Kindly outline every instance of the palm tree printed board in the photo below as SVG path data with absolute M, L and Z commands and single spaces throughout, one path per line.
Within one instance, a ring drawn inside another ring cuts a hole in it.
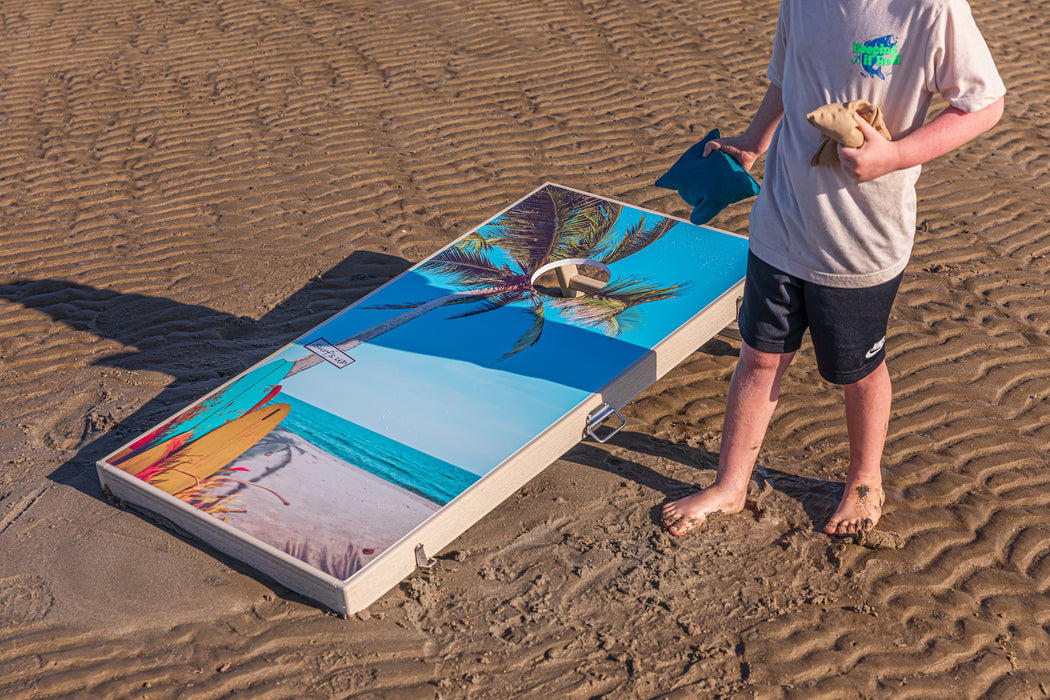
M 617 379 L 650 363 L 657 349 L 719 303 L 742 284 L 747 239 L 548 183 L 444 249 L 99 463 L 102 484 L 124 499 L 154 510 L 301 591 L 345 613 L 364 603 L 346 598 L 355 581 L 432 529 L 443 528 L 441 547 L 494 505 L 561 453 L 534 464 L 545 438 L 583 406 L 613 395 Z M 343 602 L 325 593 L 332 586 L 343 589 Z M 646 370 L 642 390 L 660 374 Z M 496 482 L 511 490 L 493 496 Z M 475 511 L 463 518 L 452 514 L 458 509 Z

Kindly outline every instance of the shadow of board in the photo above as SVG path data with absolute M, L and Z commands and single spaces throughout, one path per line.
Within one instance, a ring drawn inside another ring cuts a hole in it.
M 378 253 L 357 251 L 323 274 L 317 276 L 258 320 L 164 298 L 118 292 L 58 279 L 20 280 L 0 285 L 0 300 L 44 313 L 57 323 L 137 349 L 108 356 L 94 363 L 98 366 L 116 367 L 130 371 L 154 370 L 175 376 L 163 391 L 111 429 L 77 450 L 77 454 L 48 475 L 54 481 L 75 488 L 98 499 L 104 498 L 95 471 L 95 463 L 124 445 L 128 441 L 198 399 L 411 267 L 403 258 Z

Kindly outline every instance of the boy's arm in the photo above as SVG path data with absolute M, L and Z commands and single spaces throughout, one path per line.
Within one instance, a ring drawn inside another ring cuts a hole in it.
M 865 137 L 864 145 L 856 149 L 838 145 L 838 152 L 842 166 L 852 178 L 862 181 L 869 181 L 893 171 L 920 165 L 956 149 L 994 126 L 1003 114 L 1004 98 L 1000 97 L 997 101 L 979 110 L 968 113 L 950 105 L 933 119 L 900 140 L 890 141 L 881 136 L 874 128 L 863 119 L 854 114 L 854 118 Z
M 741 136 L 715 139 L 706 144 L 703 155 L 708 156 L 714 149 L 722 150 L 736 159 L 745 170 L 750 170 L 754 163 L 768 148 L 774 132 L 783 114 L 782 90 L 778 85 L 770 84 L 756 113 L 747 129 Z

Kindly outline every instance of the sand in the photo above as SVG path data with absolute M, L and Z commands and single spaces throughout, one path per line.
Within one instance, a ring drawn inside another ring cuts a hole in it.
M 9 0 L 0 17 L 0 480 L 0 696 L 17 698 L 100 697 L 557 697 L 1039 698 L 1050 694 L 1050 467 L 1050 306 L 1044 288 L 1050 267 L 1046 66 L 1050 64 L 1050 20 L 1042 3 L 1026 0 L 972 2 L 1010 90 L 1003 122 L 978 142 L 928 165 L 921 180 L 917 245 L 894 312 L 887 347 L 895 399 L 885 458 L 887 509 L 879 542 L 835 542 L 818 532 L 840 493 L 847 455 L 840 393 L 818 379 L 808 343 L 787 376 L 745 513 L 712 521 L 698 534 L 673 540 L 657 525 L 660 504 L 710 481 L 735 345 L 712 340 L 625 409 L 629 427 L 606 445 L 583 442 L 441 552 L 430 575 L 414 575 L 360 615 L 342 620 L 209 548 L 102 497 L 93 462 L 549 180 L 681 217 L 689 209 L 653 180 L 708 129 L 741 130 L 760 99 L 777 6 L 773 0 L 610 2 L 167 2 L 85 3 Z M 736 204 L 711 223 L 745 233 L 748 205 Z

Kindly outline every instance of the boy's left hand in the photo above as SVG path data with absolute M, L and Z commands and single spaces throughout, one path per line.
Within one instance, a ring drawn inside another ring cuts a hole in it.
M 853 118 L 864 136 L 864 144 L 859 148 L 852 148 L 839 144 L 837 148 L 841 164 L 851 178 L 864 182 L 872 180 L 899 169 L 899 159 L 896 144 L 880 135 L 866 120 L 854 113 Z

